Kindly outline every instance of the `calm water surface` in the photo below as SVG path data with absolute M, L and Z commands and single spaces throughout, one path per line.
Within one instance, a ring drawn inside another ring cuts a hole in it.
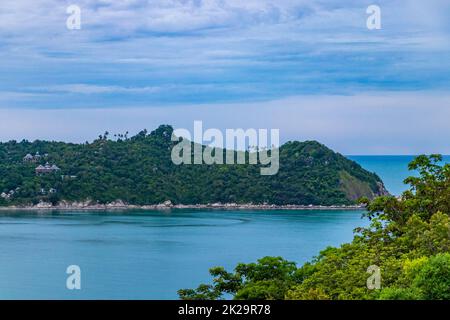
M 208 268 L 219 265 L 231 268 L 239 262 L 250 262 L 267 255 L 284 257 L 300 264 L 311 259 L 327 246 L 336 246 L 352 240 L 354 227 L 367 225 L 369 221 L 360 219 L 362 211 L 189 211 L 91 213 L 37 213 L 0 212 L 0 298 L 77 299 L 175 299 L 179 288 L 192 288 L 202 282 L 209 282 Z M 412 160 L 413 156 L 350 156 L 369 171 L 376 172 L 382 179 L 391 193 L 400 194 L 406 187 L 401 181 L 412 173 L 407 170 L 407 163 Z M 66 290 L 66 267 L 73 264 L 80 265 L 82 273 L 82 288 L 79 292 Z M 449 163 L 450 157 L 445 156 L 444 161 Z
M 417 174 L 416 173 L 408 170 L 408 163 L 413 160 L 416 156 L 408 155 L 403 155 L 401 156 L 346 156 L 350 159 L 355 161 L 368 171 L 377 173 L 384 183 L 389 192 L 394 195 L 399 195 L 408 188 L 402 181 L 409 176 Z M 443 160 L 441 164 L 450 163 L 450 155 L 444 155 Z
M 352 230 L 358 226 L 366 225 L 367 221 L 361 219 L 361 211 L 171 211 L 167 212 L 86 213 L 0 213 L 0 298 L 44 299 L 53 298 L 141 299 L 145 298 L 164 299 L 177 298 L 176 291 L 181 288 L 188 288 L 209 280 L 208 269 L 219 264 L 230 268 L 239 262 L 251 262 L 266 255 L 279 256 L 301 263 L 310 259 L 327 246 L 340 244 L 352 240 Z M 80 265 L 82 273 L 82 290 L 66 290 L 66 267 L 73 264 Z

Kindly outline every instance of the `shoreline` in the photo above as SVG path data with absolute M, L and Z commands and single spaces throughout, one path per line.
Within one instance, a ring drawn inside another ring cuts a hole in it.
M 175 205 L 168 201 L 161 204 L 151 205 L 130 205 L 119 201 L 119 202 L 104 204 L 92 204 L 87 202 L 73 203 L 63 203 L 54 206 L 49 203 L 40 203 L 36 205 L 28 206 L 12 206 L 0 207 L 0 212 L 3 211 L 108 211 L 131 210 L 151 210 L 194 209 L 208 209 L 231 210 L 361 210 L 365 209 L 365 205 L 332 205 L 328 206 L 320 205 L 288 205 L 254 204 L 244 204 L 228 203 L 224 204 L 220 203 L 207 204 L 185 205 L 181 204 Z

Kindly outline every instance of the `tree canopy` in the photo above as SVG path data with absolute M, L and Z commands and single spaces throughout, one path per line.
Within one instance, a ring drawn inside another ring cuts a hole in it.
M 383 191 L 382 182 L 375 174 L 368 172 L 356 163 L 314 141 L 298 142 L 289 142 L 280 147 L 280 168 L 278 174 L 271 176 L 260 176 L 260 165 L 229 165 L 223 164 L 175 165 L 171 159 L 171 150 L 177 142 L 172 140 L 173 127 L 164 124 L 150 133 L 144 130 L 129 138 L 128 133 L 111 135 L 107 132 L 91 143 L 78 144 L 46 141 L 12 141 L 0 144 L 0 193 L 5 193 L 5 197 L 0 198 L 0 206 L 36 204 L 40 201 L 56 203 L 62 200 L 71 201 L 83 201 L 90 200 L 95 203 L 107 203 L 121 200 L 126 203 L 137 205 L 158 204 L 169 200 L 175 204 L 242 203 L 262 204 L 335 205 L 352 204 L 361 196 L 373 197 Z M 36 175 L 35 167 L 47 164 L 58 166 L 61 170 L 48 174 Z M 28 154 L 34 157 L 37 151 L 40 155 L 30 161 L 23 158 Z
M 425 156 L 421 155 L 409 164 L 409 169 L 418 171 L 418 176 L 409 177 L 404 181 L 411 187 L 398 198 L 391 196 L 381 196 L 372 201 L 361 199 L 368 204 L 366 216 L 372 221 L 369 227 L 356 229 L 353 241 L 336 248 L 330 247 L 325 249 L 312 261 L 299 267 L 293 262 L 287 261 L 280 257 L 265 257 L 254 263 L 237 265 L 234 272 L 228 272 L 220 267 L 211 268 L 210 272 L 214 279 L 211 285 L 202 285 L 197 289 L 185 289 L 178 292 L 181 299 L 219 299 L 229 295 L 237 299 L 292 299 L 296 300 L 351 299 L 399 299 L 403 300 L 430 299 L 450 299 L 450 164 L 438 165 L 442 158 L 438 155 Z M 371 274 L 367 272 L 370 265 L 380 269 L 381 287 L 373 289 L 367 286 L 367 281 Z

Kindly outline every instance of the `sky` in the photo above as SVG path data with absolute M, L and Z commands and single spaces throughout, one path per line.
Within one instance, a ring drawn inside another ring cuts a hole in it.
M 205 128 L 279 128 L 282 142 L 290 140 L 317 140 L 344 154 L 387 154 L 450 153 L 450 2 L 445 0 L 338 1 L 334 0 L 59 0 L 0 0 L 0 141 L 28 139 L 62 140 L 76 142 L 91 141 L 106 130 L 112 133 L 137 132 L 145 128 L 151 130 L 163 123 L 192 130 L 194 120 L 203 120 Z M 67 7 L 73 4 L 81 8 L 81 30 L 70 30 L 66 27 Z M 377 4 L 381 10 L 381 30 L 369 30 L 366 25 L 368 5 Z

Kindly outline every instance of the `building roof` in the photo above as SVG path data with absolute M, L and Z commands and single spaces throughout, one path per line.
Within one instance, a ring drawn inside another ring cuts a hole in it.
M 35 170 L 40 173 L 48 173 L 61 170 L 60 169 L 60 168 L 55 165 L 51 165 L 48 163 L 46 163 L 45 166 L 39 165 Z

